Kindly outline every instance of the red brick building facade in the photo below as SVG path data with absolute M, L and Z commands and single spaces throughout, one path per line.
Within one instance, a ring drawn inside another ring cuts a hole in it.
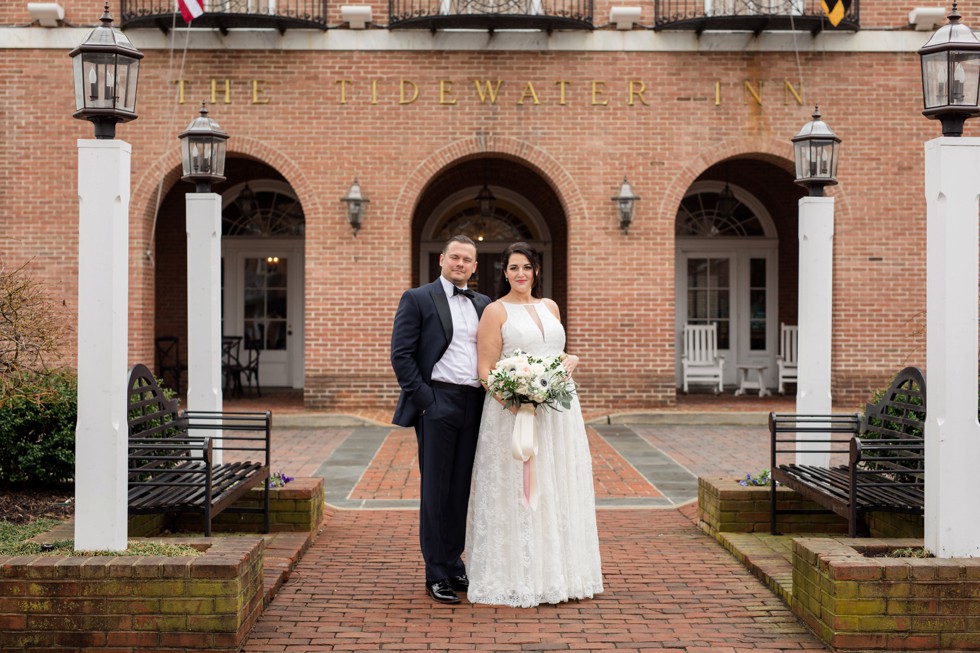
M 326 29 L 163 29 L 127 26 L 120 0 L 111 0 L 111 14 L 142 53 L 136 121 L 119 126 L 117 137 L 132 143 L 130 361 L 153 361 L 155 336 L 186 336 L 184 196 L 193 187 L 180 181 L 178 136 L 207 99 L 211 116 L 229 133 L 227 181 L 213 187 L 225 201 L 223 332 L 261 341 L 264 384 L 302 387 L 309 408 L 343 411 L 393 406 L 398 390 L 388 360 L 391 320 L 402 290 L 435 277 L 437 254 L 446 235 L 461 230 L 480 240 L 480 285 L 489 289 L 497 252 L 514 239 L 530 240 L 544 252 L 547 294 L 560 303 L 571 352 L 579 354 L 583 403 L 593 412 L 622 412 L 674 403 L 679 377 L 680 326 L 687 321 L 720 322 L 729 386 L 735 382 L 735 362 L 766 363 L 769 385 L 774 386 L 780 323 L 797 323 L 797 201 L 805 192 L 794 183 L 791 138 L 809 118 L 815 104 L 843 142 L 836 198 L 832 380 L 836 400 L 860 402 L 906 364 L 924 365 L 925 256 L 923 141 L 939 135 L 938 123 L 923 119 L 917 50 L 929 37 L 908 23 L 913 3 L 864 0 L 851 28 L 742 31 L 650 28 L 666 3 L 594 1 L 591 30 L 393 30 L 388 2 L 370 1 L 373 22 L 364 30 L 350 28 L 333 2 L 327 6 Z M 69 51 L 83 40 L 101 13 L 102 0 L 61 0 L 65 19 L 56 27 L 41 27 L 20 0 L 0 6 L 0 104 L 6 125 L 0 172 L 0 255 L 5 266 L 25 264 L 71 306 L 77 304 L 77 139 L 93 137 L 91 125 L 74 120 Z M 360 231 L 352 233 L 342 200 L 355 178 L 369 201 Z M 625 176 L 640 199 L 627 234 L 622 230 L 614 201 Z M 640 6 L 640 21 L 627 31 L 606 23 L 612 6 Z M 482 217 L 474 199 L 484 185 L 497 197 L 493 215 Z M 965 2 L 964 23 L 980 18 Z

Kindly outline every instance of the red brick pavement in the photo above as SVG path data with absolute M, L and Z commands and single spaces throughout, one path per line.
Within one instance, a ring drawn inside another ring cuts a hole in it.
M 419 499 L 419 475 L 417 459 L 417 442 L 413 429 L 401 429 L 392 431 L 361 478 L 351 495 L 351 499 Z M 588 433 L 592 456 L 596 498 L 661 497 L 662 495 L 590 427 Z
M 527 609 L 475 606 L 464 602 L 458 606 L 437 605 L 425 596 L 422 586 L 422 567 L 417 548 L 417 514 L 413 511 L 370 511 L 337 511 L 253 629 L 243 653 L 388 650 L 415 651 L 477 650 L 482 651 L 608 650 L 627 651 L 655 650 L 679 653 L 730 653 L 826 650 L 770 591 L 756 580 L 714 541 L 700 533 L 688 518 L 676 510 L 600 510 L 598 514 L 606 592 L 591 600 Z

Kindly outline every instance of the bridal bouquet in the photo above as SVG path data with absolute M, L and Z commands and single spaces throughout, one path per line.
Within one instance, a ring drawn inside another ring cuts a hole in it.
M 489 374 L 487 390 L 503 399 L 505 408 L 529 404 L 535 408 L 541 404 L 557 410 L 559 406 L 566 409 L 570 408 L 575 391 L 573 382 L 569 373 L 565 369 L 559 356 L 540 358 L 529 355 L 518 349 L 509 356 L 498 361 L 495 367 Z

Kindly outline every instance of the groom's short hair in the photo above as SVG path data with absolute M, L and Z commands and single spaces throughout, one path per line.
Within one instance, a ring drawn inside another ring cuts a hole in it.
M 472 246 L 476 249 L 476 243 L 472 239 L 467 236 L 462 234 L 458 234 L 449 239 L 445 244 L 441 254 L 446 254 L 449 248 L 452 243 L 456 242 Z

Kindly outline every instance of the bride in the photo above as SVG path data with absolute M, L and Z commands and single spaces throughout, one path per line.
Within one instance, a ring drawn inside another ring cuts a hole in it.
M 538 406 L 534 419 L 539 441 L 536 455 L 528 464 L 512 457 L 511 444 L 516 408 L 506 410 L 498 397 L 486 396 L 473 471 L 466 541 L 469 586 L 467 597 L 470 602 L 525 607 L 591 597 L 603 591 L 590 452 L 578 397 L 567 411 Z M 549 299 L 540 299 L 540 264 L 535 250 L 525 243 L 514 243 L 503 254 L 502 296 L 485 309 L 478 329 L 478 371 L 484 382 L 498 360 L 518 349 L 537 357 L 564 355 L 565 335 L 556 303 Z M 533 464 L 537 490 L 537 505 L 526 500 L 525 467 Z M 570 354 L 562 364 L 572 373 L 580 359 Z

